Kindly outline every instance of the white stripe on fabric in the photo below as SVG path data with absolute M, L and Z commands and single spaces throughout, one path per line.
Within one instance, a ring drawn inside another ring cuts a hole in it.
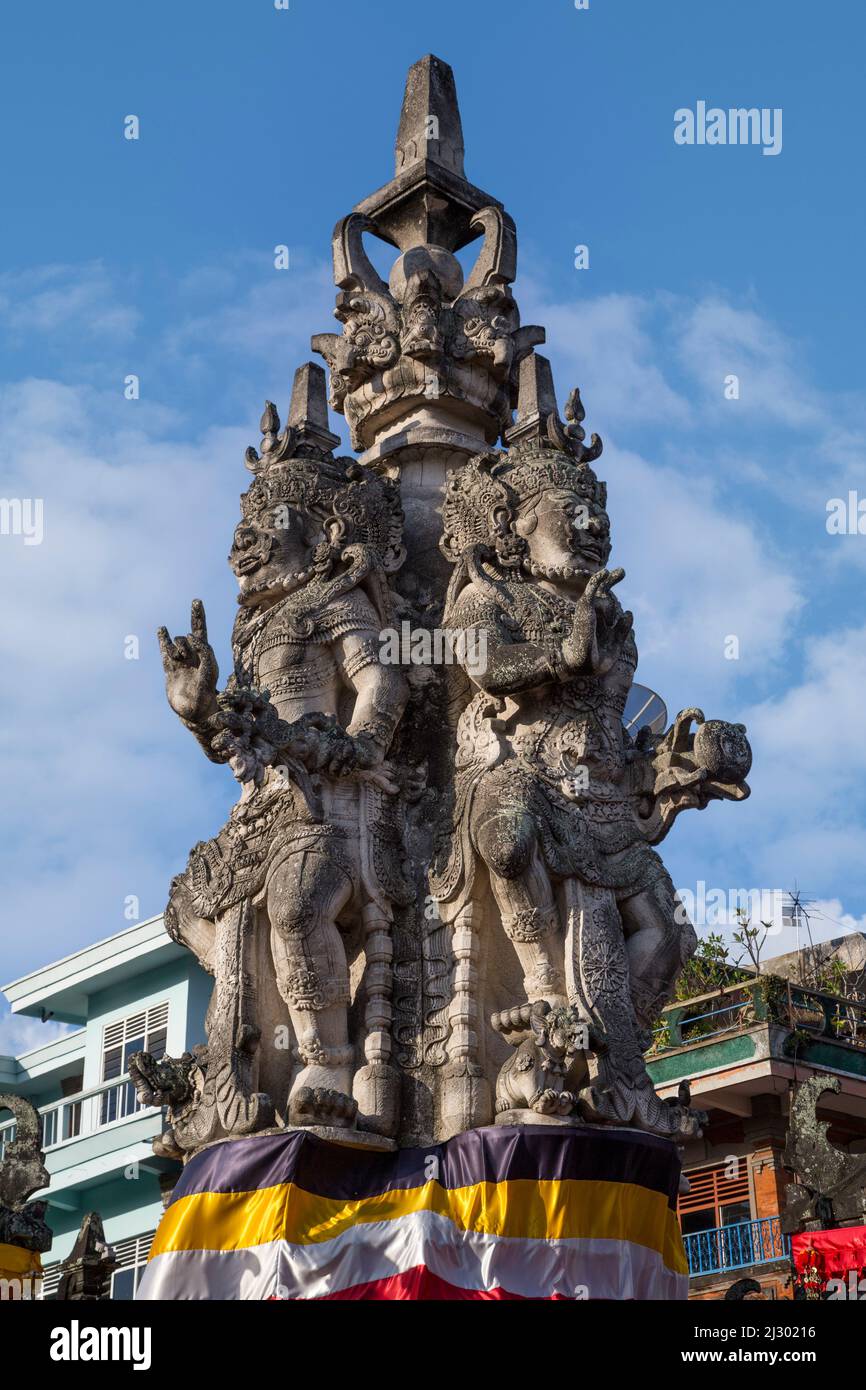
M 146 1268 L 138 1299 L 173 1299 L 260 1300 L 272 1297 L 314 1299 L 423 1266 L 444 1280 L 465 1290 L 498 1288 L 529 1298 L 544 1298 L 556 1293 L 569 1298 L 663 1300 L 686 1299 L 689 1280 L 665 1267 L 660 1253 L 641 1245 L 615 1239 L 587 1238 L 548 1240 L 508 1237 L 458 1230 L 446 1216 L 422 1210 L 390 1221 L 358 1224 L 329 1241 L 301 1245 L 278 1241 L 236 1251 L 168 1251 L 155 1256 Z

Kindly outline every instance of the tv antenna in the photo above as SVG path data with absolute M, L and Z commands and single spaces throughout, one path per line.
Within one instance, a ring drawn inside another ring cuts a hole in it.
M 805 929 L 811 962 L 814 958 L 814 944 L 811 933 L 810 920 L 806 905 L 813 900 L 803 898 L 801 892 L 795 883 L 793 891 L 788 894 L 789 902 L 783 906 L 783 925 L 794 926 L 796 933 L 796 946 L 798 961 L 799 984 L 805 984 L 804 972 L 802 934 Z

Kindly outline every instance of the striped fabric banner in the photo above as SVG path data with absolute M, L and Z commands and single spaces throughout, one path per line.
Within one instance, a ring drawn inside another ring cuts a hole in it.
M 41 1287 L 42 1273 L 41 1254 L 0 1242 L 0 1301 L 36 1298 Z
M 680 1160 L 672 1143 L 633 1131 L 593 1128 L 495 1126 L 463 1133 L 444 1143 L 386 1153 L 329 1142 L 303 1130 L 225 1142 L 202 1152 L 187 1163 L 158 1229 L 138 1297 L 151 1300 L 204 1299 L 681 1299 L 687 1297 L 687 1267 L 675 1211 Z

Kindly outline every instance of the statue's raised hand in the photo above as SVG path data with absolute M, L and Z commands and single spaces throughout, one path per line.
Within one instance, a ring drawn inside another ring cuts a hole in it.
M 599 663 L 598 636 L 598 611 L 610 607 L 610 589 L 624 577 L 624 571 L 619 568 L 611 571 L 600 569 L 589 577 L 582 595 L 575 602 L 572 632 L 564 641 L 562 651 L 567 670 L 576 674 L 586 668 L 595 673 Z
M 191 630 L 189 634 L 171 639 L 166 628 L 162 626 L 157 633 L 165 672 L 167 697 L 172 708 L 183 721 L 192 724 L 203 723 L 216 710 L 216 691 L 219 672 L 215 655 L 208 642 L 204 607 L 201 600 L 195 599 L 191 606 Z

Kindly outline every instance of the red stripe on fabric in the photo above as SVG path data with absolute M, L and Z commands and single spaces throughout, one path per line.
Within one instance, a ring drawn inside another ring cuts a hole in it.
M 409 1270 L 381 1279 L 360 1284 L 325 1295 L 316 1301 L 394 1300 L 458 1301 L 471 1300 L 507 1301 L 570 1301 L 564 1295 L 554 1294 L 547 1299 L 533 1300 L 500 1288 L 485 1289 L 467 1289 L 454 1285 L 435 1274 L 423 1264 Z

